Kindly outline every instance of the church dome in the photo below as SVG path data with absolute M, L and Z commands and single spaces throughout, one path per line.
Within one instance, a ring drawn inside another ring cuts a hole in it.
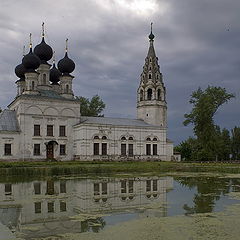
M 61 73 L 56 67 L 54 62 L 52 69 L 51 67 L 50 72 L 50 83 L 51 81 L 53 85 L 58 83 L 59 82 L 59 78 L 61 75 Z
M 58 68 L 62 74 L 63 73 L 65 75 L 69 75 L 70 73 L 74 71 L 75 67 L 75 63 L 69 58 L 67 52 L 66 53 L 63 59 L 61 59 L 58 63 Z
M 17 77 L 18 77 L 22 80 L 26 79 L 25 78 L 25 75 L 24 75 L 26 71 L 26 69 L 22 63 L 18 65 L 17 65 L 15 69 L 15 73 Z
M 44 37 L 42 37 L 42 39 L 41 43 L 35 46 L 34 50 L 34 54 L 36 54 L 40 59 L 42 63 L 45 63 L 52 58 L 53 54 L 53 51 L 51 47 L 47 44 L 46 43 L 44 39 Z
M 38 68 L 40 64 L 40 60 L 39 57 L 32 52 L 32 47 L 30 47 L 30 50 L 28 54 L 23 57 L 22 63 L 26 69 L 26 72 L 33 72 Z

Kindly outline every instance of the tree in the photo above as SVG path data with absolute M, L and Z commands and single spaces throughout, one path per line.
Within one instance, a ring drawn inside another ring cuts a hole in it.
M 230 99 L 234 97 L 234 95 L 227 92 L 225 88 L 209 86 L 204 91 L 200 88 L 196 91 L 193 92 L 189 101 L 193 106 L 192 110 L 189 114 L 185 114 L 184 117 L 186 118 L 183 123 L 185 126 L 190 124 L 194 124 L 194 133 L 200 146 L 199 157 L 204 157 L 205 159 L 212 160 L 216 159 L 217 153 L 218 148 L 216 143 L 217 135 L 216 126 L 214 123 L 214 116 L 218 109 L 222 104 L 227 103 Z
M 90 101 L 88 98 L 86 98 L 81 96 L 77 97 L 76 98 L 80 101 L 81 105 L 80 108 L 80 112 L 82 116 L 91 116 L 98 117 L 102 117 L 105 115 L 101 115 L 101 113 L 105 108 L 105 104 L 101 98 L 97 95 L 96 95 L 92 97 Z
M 240 127 L 234 127 L 231 132 L 232 132 L 231 146 L 232 154 L 232 159 L 235 160 L 239 160 L 240 158 Z

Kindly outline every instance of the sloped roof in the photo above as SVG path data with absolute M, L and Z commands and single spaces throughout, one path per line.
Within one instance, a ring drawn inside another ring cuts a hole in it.
M 103 125 L 113 125 L 128 126 L 145 127 L 155 127 L 159 128 L 159 126 L 152 125 L 147 123 L 142 120 L 136 119 L 119 118 L 101 117 L 88 117 L 82 116 L 80 121 L 80 125 L 82 123 L 96 124 Z
M 14 131 L 19 132 L 20 130 L 18 122 L 16 115 L 16 112 L 12 110 L 6 110 L 8 109 L 4 110 L 2 111 L 4 112 L 0 113 L 0 131 Z

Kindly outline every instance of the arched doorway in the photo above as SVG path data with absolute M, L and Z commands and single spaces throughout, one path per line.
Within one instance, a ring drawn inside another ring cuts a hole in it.
M 51 142 L 50 140 L 47 144 L 46 142 L 46 158 L 49 159 L 54 159 L 54 146 L 59 144 L 55 141 L 53 139 Z

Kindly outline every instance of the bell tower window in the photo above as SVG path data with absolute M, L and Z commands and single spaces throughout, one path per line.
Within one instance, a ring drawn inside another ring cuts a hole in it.
M 151 88 L 147 90 L 147 100 L 152 100 L 152 89 Z
M 148 79 L 152 79 L 152 77 L 151 72 L 148 77 L 150 78 Z
M 161 100 L 161 91 L 162 90 L 158 89 L 157 94 L 157 99 L 160 100 Z
M 66 85 L 66 93 L 70 92 L 69 91 L 69 85 Z
M 32 90 L 34 90 L 35 86 L 35 84 L 33 80 L 32 82 Z
M 143 101 L 143 90 L 141 90 L 140 93 L 140 101 Z
M 46 85 L 46 74 L 43 74 L 43 84 Z

